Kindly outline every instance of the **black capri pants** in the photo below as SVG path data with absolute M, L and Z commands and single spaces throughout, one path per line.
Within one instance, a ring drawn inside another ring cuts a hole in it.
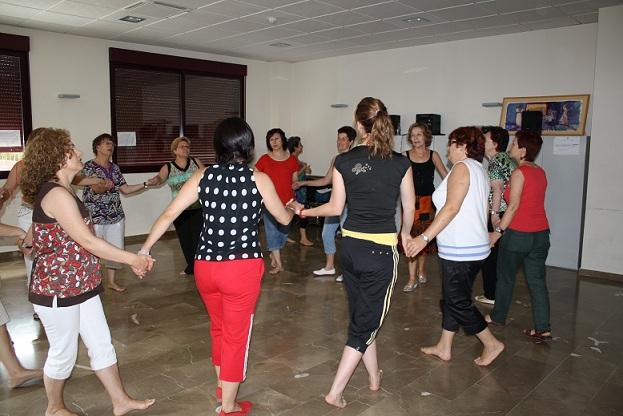
M 445 331 L 458 332 L 461 327 L 467 335 L 474 335 L 485 329 L 487 325 L 482 315 L 472 301 L 472 287 L 475 279 L 484 261 L 453 261 L 440 258 L 442 273 L 442 288 L 443 298 L 441 302 L 442 310 L 442 326 Z
M 389 310 L 392 294 L 397 277 L 398 253 L 396 246 L 382 245 L 366 240 L 349 237 L 343 237 L 341 243 L 341 261 L 343 269 L 344 283 L 349 303 L 350 320 L 346 345 L 364 354 L 369 345 L 374 341 L 381 326 Z

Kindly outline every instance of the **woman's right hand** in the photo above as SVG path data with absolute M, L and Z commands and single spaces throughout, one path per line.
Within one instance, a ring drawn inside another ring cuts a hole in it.
M 134 260 L 131 265 L 132 270 L 138 277 L 142 279 L 148 271 L 152 271 L 151 270 L 155 261 L 151 256 L 143 255 L 134 255 Z

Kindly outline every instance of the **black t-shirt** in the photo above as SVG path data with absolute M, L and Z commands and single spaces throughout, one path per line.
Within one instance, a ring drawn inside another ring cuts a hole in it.
M 347 152 L 337 156 L 335 160 L 335 167 L 342 176 L 345 184 L 348 213 L 344 228 L 349 231 L 371 233 L 389 233 L 396 232 L 395 217 L 397 199 L 400 193 L 400 184 L 410 165 L 409 160 L 399 153 L 393 152 L 391 158 L 383 159 L 379 157 L 371 157 L 369 147 L 361 145 L 354 148 Z

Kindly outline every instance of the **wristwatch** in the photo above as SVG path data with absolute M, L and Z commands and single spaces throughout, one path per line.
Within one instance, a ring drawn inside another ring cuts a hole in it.
M 145 190 L 146 188 L 147 190 L 148 186 L 147 182 L 143 182 L 143 186 Z
M 499 226 L 495 227 L 494 231 L 500 234 L 503 234 L 505 230 L 503 229 Z
M 490 213 L 490 215 L 499 215 L 499 212 L 497 211 L 491 210 Z
M 430 238 L 424 234 L 420 234 L 419 237 L 421 237 L 424 241 L 428 243 L 430 240 Z

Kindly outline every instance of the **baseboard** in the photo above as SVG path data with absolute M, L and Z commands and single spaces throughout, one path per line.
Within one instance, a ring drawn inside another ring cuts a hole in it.
M 4 252 L 0 253 L 0 262 L 13 261 L 22 257 L 21 253 L 16 250 L 12 251 Z M 145 241 L 148 235 L 149 234 L 140 234 L 137 235 L 125 237 L 124 241 L 126 246 L 129 245 L 141 243 Z M 159 240 L 164 240 L 173 239 L 177 238 L 175 231 L 167 231 Z
M 618 274 L 598 271 L 585 269 L 580 269 L 578 272 L 579 277 L 582 278 L 603 279 L 616 282 L 623 283 L 623 274 Z

